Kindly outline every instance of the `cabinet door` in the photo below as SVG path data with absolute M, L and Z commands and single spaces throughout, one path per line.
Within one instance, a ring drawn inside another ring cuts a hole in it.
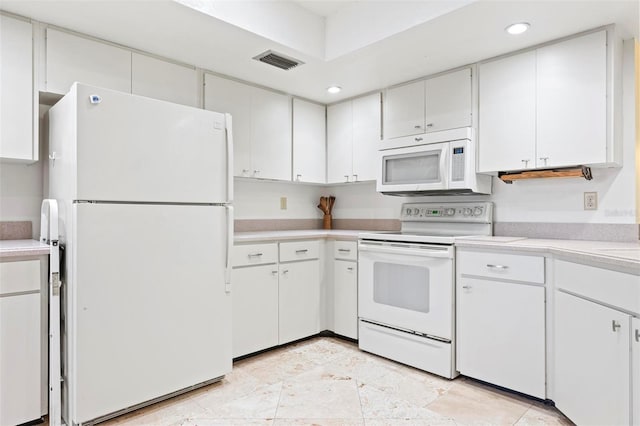
M 417 82 L 387 89 L 385 98 L 384 111 L 384 138 L 388 139 L 418 134 L 425 133 L 425 81 Z
M 293 98 L 293 181 L 321 183 L 326 183 L 326 110 L 325 106 Z
M 131 93 L 131 52 L 111 45 L 80 37 L 71 34 L 48 28 L 46 42 L 46 91 L 55 93 L 64 94 L 68 92 L 72 84 L 77 81 L 86 84 Z
M 472 107 L 471 98 L 472 91 L 471 84 L 471 68 L 466 68 L 461 70 L 449 73 L 433 78 L 426 80 L 426 131 L 430 132 L 463 127 L 467 127 L 472 125 L 471 120 Z
M 318 260 L 280 264 L 279 297 L 279 343 L 282 344 L 313 335 L 319 333 L 320 315 L 320 273 Z
M 457 368 L 462 374 L 544 399 L 546 395 L 545 365 L 545 287 L 484 280 L 464 278 L 458 279 L 457 288 L 458 301 L 457 310 Z
M 234 358 L 278 345 L 278 269 L 276 264 L 232 269 L 232 353 Z
M 164 100 L 180 104 L 197 107 L 198 105 L 198 95 L 197 74 L 195 69 L 175 64 L 148 56 L 136 53 L 132 53 L 132 69 L 131 73 L 132 79 L 132 93 L 157 99 Z
M 606 142 L 607 92 L 606 88 L 607 68 L 606 32 L 602 31 L 538 49 L 537 56 L 537 167 L 551 167 L 606 162 Z
M 0 425 L 11 425 L 20 424 L 40 418 L 41 414 L 41 331 L 40 327 L 41 313 L 41 295 L 37 293 L 4 297 L 0 298 L 0 368 Z
M 377 155 L 381 139 L 381 104 L 380 93 L 374 93 L 374 94 L 352 100 L 352 107 L 353 142 L 352 153 L 353 158 L 352 163 L 352 180 L 357 181 L 376 180 L 377 168 L 382 166 L 378 164 Z
M 34 143 L 32 118 L 34 110 L 33 105 L 32 56 L 32 28 L 30 23 L 0 15 L 0 158 L 34 161 L 38 159 L 38 144 Z
M 352 107 L 352 102 L 350 101 L 332 105 L 327 107 L 327 183 L 335 183 L 348 182 L 352 173 L 353 120 Z
M 232 121 L 234 155 L 234 175 L 248 177 L 252 176 L 251 155 L 251 90 L 250 86 L 209 74 L 205 74 L 204 105 L 205 109 L 223 113 L 231 113 Z
M 282 180 L 291 180 L 292 145 L 291 140 L 291 104 L 288 96 L 257 88 L 252 88 L 251 105 L 251 154 L 253 169 L 253 176 L 259 178 Z
M 536 52 L 527 52 L 479 65 L 479 155 L 478 172 L 491 172 L 535 168 L 536 120 Z
M 357 301 L 357 263 L 351 261 L 335 260 L 334 267 L 334 333 L 352 338 L 357 339 L 358 320 Z
M 555 339 L 555 375 L 554 382 L 556 406 L 576 424 L 595 425 L 626 425 L 630 423 L 630 369 L 630 341 L 630 316 L 603 306 L 556 290 Z
M 640 318 L 632 318 L 632 362 L 633 374 L 632 379 L 633 383 L 632 392 L 633 409 L 632 416 L 632 425 L 640 425 Z

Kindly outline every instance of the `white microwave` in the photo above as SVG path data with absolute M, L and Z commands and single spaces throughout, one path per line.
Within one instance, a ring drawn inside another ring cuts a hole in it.
M 474 143 L 469 138 L 460 140 L 379 150 L 379 163 L 377 181 L 377 191 L 389 195 L 436 195 L 459 194 L 491 194 L 491 176 L 476 174 L 476 159 Z

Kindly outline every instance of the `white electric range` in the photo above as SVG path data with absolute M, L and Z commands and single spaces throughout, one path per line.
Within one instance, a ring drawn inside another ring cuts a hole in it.
M 493 235 L 493 204 L 488 202 L 466 202 L 462 203 L 405 203 L 401 208 L 401 232 L 359 233 L 359 264 L 358 293 L 359 319 L 359 348 L 448 378 L 457 376 L 455 365 L 455 249 L 453 245 L 456 238 L 460 237 Z

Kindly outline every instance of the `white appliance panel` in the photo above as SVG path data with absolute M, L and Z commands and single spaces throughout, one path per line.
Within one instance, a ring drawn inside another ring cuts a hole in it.
M 453 304 L 453 260 L 452 247 L 444 247 L 434 253 L 432 258 L 427 256 L 424 249 L 399 248 L 392 246 L 370 246 L 360 243 L 359 248 L 359 282 L 358 305 L 360 318 L 449 340 L 453 338 L 452 334 Z
M 214 206 L 104 204 L 78 203 L 73 206 L 75 236 L 72 265 L 71 294 L 68 307 L 70 367 L 69 377 L 72 393 L 70 397 L 72 422 L 80 423 L 225 375 L 231 371 L 231 298 L 225 291 L 225 269 L 227 228 L 225 207 Z
M 227 185 L 229 163 L 224 114 L 89 86 L 77 84 L 72 89 L 77 97 L 77 139 L 67 143 L 77 143 L 77 194 L 72 198 L 80 200 L 154 202 L 224 203 L 232 198 Z M 94 104 L 89 100 L 92 94 L 100 97 Z

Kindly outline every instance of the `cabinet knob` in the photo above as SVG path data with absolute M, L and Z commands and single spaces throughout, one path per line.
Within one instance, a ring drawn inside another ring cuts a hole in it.
M 353 176 L 353 181 L 356 182 L 358 181 L 358 175 L 356 174 L 351 175 Z
M 530 160 L 526 159 L 527 160 L 522 160 L 520 161 L 524 163 L 524 167 L 528 167 L 528 162 L 530 162 Z
M 612 320 L 612 330 L 613 332 L 617 332 L 621 327 L 621 324 L 614 320 Z
M 349 182 L 349 175 L 344 175 L 345 178 L 345 182 Z
M 541 157 L 538 159 L 544 161 L 544 165 L 546 166 L 547 164 L 547 160 L 550 158 L 548 157 Z
M 247 176 L 249 173 L 249 169 L 242 169 L 242 174 L 243 176 Z
M 420 125 L 415 125 L 414 128 L 416 129 L 420 129 L 423 127 Z
M 413 139 L 417 142 L 419 142 L 423 140 L 423 138 L 421 137 L 417 137 Z
M 431 128 L 435 125 L 432 123 L 430 123 L 426 125 L 427 128 Z
M 352 271 L 355 269 L 352 267 L 348 267 L 347 269 L 348 271 Z
M 257 176 L 260 172 L 260 170 L 254 170 L 253 172 L 253 176 L 256 177 L 257 177 Z
M 288 273 L 289 271 L 290 270 L 286 270 L 286 269 L 282 271 L 283 276 L 284 275 Z
M 296 177 L 296 181 L 300 181 L 302 176 L 301 174 L 297 174 Z
M 277 270 L 273 270 L 271 271 L 272 275 L 277 275 L 278 273 L 278 271 Z

